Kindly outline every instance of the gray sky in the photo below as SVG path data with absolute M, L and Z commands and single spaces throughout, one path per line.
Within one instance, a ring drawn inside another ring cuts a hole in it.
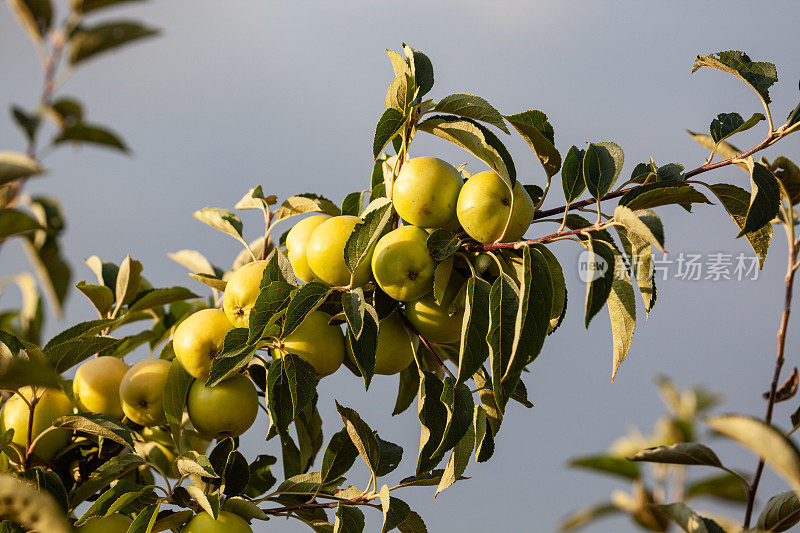
M 60 92 L 84 100 L 89 120 L 114 127 L 134 150 L 131 158 L 100 150 L 61 150 L 45 161 L 51 175 L 31 182 L 28 192 L 54 194 L 64 202 L 69 228 L 63 243 L 78 281 L 93 277 L 81 260 L 93 254 L 118 263 L 127 253 L 144 262 L 146 276 L 157 286 L 180 284 L 204 292 L 166 253 L 185 248 L 198 249 L 219 265 L 228 266 L 239 249 L 234 241 L 195 221 L 190 213 L 204 206 L 230 207 L 253 185 L 262 183 L 265 193 L 283 196 L 314 190 L 340 202 L 347 192 L 366 187 L 370 174 L 372 137 L 392 72 L 384 51 L 406 42 L 429 55 L 437 72 L 434 99 L 456 92 L 478 93 L 507 115 L 533 108 L 549 114 L 560 152 L 589 141 L 613 140 L 625 149 L 624 176 L 652 154 L 660 164 L 677 161 L 693 169 L 707 154 L 684 133 L 685 128 L 704 131 L 717 113 L 736 111 L 747 116 L 761 109 L 755 94 L 731 77 L 713 70 L 689 74 L 694 56 L 729 49 L 743 49 L 755 60 L 775 61 L 781 81 L 771 90 L 775 120 L 781 122 L 798 101 L 797 80 L 800 73 L 797 2 L 474 2 L 308 2 L 171 0 L 109 12 L 106 17 L 136 17 L 163 29 L 163 36 L 85 64 Z M 549 339 L 526 381 L 534 409 L 511 405 L 490 462 L 467 468 L 471 480 L 458 483 L 433 501 L 433 488 L 407 489 L 400 496 L 422 515 L 431 531 L 481 531 L 498 526 L 507 531 L 551 531 L 567 512 L 627 485 L 599 476 L 563 468 L 568 457 L 602 451 L 633 423 L 648 431 L 662 409 L 651 380 L 658 371 L 674 377 L 683 386 L 700 382 L 727 395 L 723 409 L 763 416 L 762 392 L 769 386 L 782 294 L 786 244 L 777 233 L 766 264 L 757 281 L 662 281 L 649 324 L 640 318 L 633 346 L 613 385 L 610 381 L 611 339 L 606 311 L 597 316 L 587 333 L 582 326 L 584 289 L 575 269 L 579 248 L 569 241 L 552 247 L 564 265 L 571 301 L 564 326 Z M 319 387 L 326 439 L 340 427 L 332 399 L 356 409 L 386 439 L 402 444 L 406 454 L 396 478 L 412 474 L 419 429 L 414 409 L 390 419 L 397 379 L 376 376 L 368 395 L 354 377 L 344 371 L 324 380 Z M 693 216 L 674 206 L 661 209 L 670 257 L 692 252 L 752 253 L 719 206 L 696 206 Z M 34 50 L 7 12 L 0 16 L 0 105 L 32 106 L 41 78 Z M 412 149 L 414 155 L 433 155 L 480 170 L 482 163 L 441 141 L 419 135 Z M 544 184 L 544 173 L 523 140 L 507 138 L 522 183 Z M 752 472 L 756 459 L 723 442 L 715 445 L 724 461 Z M 0 149 L 23 149 L 21 134 L 4 118 L 0 131 Z M 26 268 L 19 246 L 3 247 L 2 274 Z M 265 420 L 259 419 L 243 444 L 252 455 L 264 451 Z M 67 308 L 70 323 L 91 318 L 92 310 L 75 292 Z M 747 175 L 730 167 L 703 178 L 747 186 Z M 795 138 L 766 153 L 800 158 Z M 600 532 L 628 530 L 628 522 L 609 520 L 589 529 Z M 760 498 L 788 489 L 769 473 Z M 795 330 L 789 331 L 788 367 L 798 364 Z M 785 427 L 796 404 L 777 406 L 776 422 Z M 761 139 L 763 128 L 733 141 L 741 148 Z M 243 214 L 252 237 L 260 231 L 258 217 Z M 558 184 L 546 206 L 564 203 Z M 368 476 L 356 469 L 351 482 L 363 486 Z M 306 526 L 280 523 L 281 531 L 306 531 Z M 545 223 L 529 230 L 531 236 L 552 232 Z M 378 512 L 368 515 L 368 528 L 377 525 Z M 10 306 L 14 297 L 4 295 L 0 306 Z M 277 453 L 272 440 L 265 452 Z

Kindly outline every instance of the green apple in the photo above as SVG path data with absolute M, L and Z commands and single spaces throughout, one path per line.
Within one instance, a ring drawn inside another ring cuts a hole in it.
M 223 309 L 231 324 L 238 328 L 248 328 L 250 312 L 260 292 L 260 285 L 263 277 L 263 273 L 268 263 L 265 259 L 248 263 L 236 270 L 227 281 L 226 288 L 223 295 Z
M 99 517 L 93 518 L 75 529 L 75 533 L 126 533 L 133 520 L 129 517 L 118 513 L 115 513 L 105 517 Z
M 457 216 L 461 225 L 469 236 L 482 243 L 518 241 L 524 235 L 531 223 L 534 212 L 534 203 L 522 185 L 516 181 L 513 190 L 513 210 L 512 205 L 512 195 L 507 185 L 495 171 L 486 171 L 474 175 L 464 184 L 459 195 L 457 205 Z
M 391 231 L 379 239 L 376 244 L 371 263 L 373 274 L 377 283 L 384 292 L 392 298 L 399 301 L 408 301 L 417 299 L 432 291 L 435 263 L 433 259 L 428 252 L 427 245 L 428 232 L 418 227 L 409 225 L 400 227 Z
M 207 512 L 203 512 L 193 517 L 182 529 L 180 533 L 252 533 L 252 530 L 245 520 L 239 516 L 228 511 L 220 511 L 216 520 Z
M 200 434 L 210 438 L 220 439 L 239 436 L 249 429 L 255 420 L 258 412 L 258 397 L 256 389 L 249 378 L 241 374 L 237 374 L 212 387 L 206 387 L 202 381 L 197 380 L 190 386 L 187 402 L 187 412 L 192 423 Z
M 454 310 L 448 305 L 438 305 L 432 293 L 406 304 L 405 315 L 408 320 L 413 326 L 425 339 L 439 343 L 449 343 L 458 342 L 461 337 L 462 325 L 464 309 L 463 305 L 455 306 Z
M 418 157 L 405 161 L 393 185 L 392 200 L 397 213 L 408 223 L 425 228 L 445 228 L 453 230 L 457 229 L 456 206 L 463 180 L 457 169 L 443 160 L 432 157 Z
M 379 321 L 379 325 L 374 370 L 375 374 L 392 375 L 402 371 L 410 364 L 414 357 L 414 352 L 418 343 L 418 338 L 409 334 L 403 323 L 402 319 L 395 313 Z M 348 343 L 348 356 L 355 364 L 355 358 Z
M 360 219 L 354 216 L 342 215 L 329 218 L 316 227 L 311 234 L 306 247 L 306 257 L 308 266 L 316 279 L 332 286 L 349 286 L 351 274 L 344 260 L 344 247 L 356 224 Z M 356 269 L 352 287 L 361 287 L 370 280 L 369 254 L 363 260 Z
M 27 445 L 27 437 L 29 425 L 30 411 L 28 405 L 32 398 L 39 398 L 34 408 L 33 424 L 31 428 L 31 438 L 34 439 L 45 430 L 50 427 L 53 421 L 61 417 L 73 414 L 73 406 L 68 396 L 58 389 L 37 387 L 33 389 L 27 385 L 19 390 L 19 394 L 15 394 L 6 401 L 0 414 L 0 431 L 4 432 L 10 429 L 14 429 L 13 443 L 24 452 Z M 72 431 L 67 429 L 58 429 L 49 432 L 40 439 L 34 447 L 33 454 L 44 461 L 48 461 L 70 442 Z
M 77 406 L 81 411 L 102 414 L 118 419 L 122 419 L 124 415 L 119 396 L 119 386 L 128 369 L 128 365 L 120 359 L 112 356 L 102 356 L 87 360 L 77 369 L 73 383 L 73 393 Z
M 233 327 L 225 312 L 219 309 L 203 309 L 192 314 L 181 322 L 175 330 L 173 337 L 173 348 L 176 357 L 188 374 L 197 379 L 207 380 L 210 373 L 212 358 L 221 350 L 226 335 Z
M 170 365 L 168 361 L 160 359 L 146 359 L 131 366 L 120 383 L 119 393 L 123 411 L 126 417 L 135 423 L 144 426 L 156 426 L 165 425 L 167 421 L 163 405 L 163 392 Z
M 311 234 L 318 226 L 331 217 L 328 215 L 321 214 L 308 217 L 295 224 L 286 236 L 287 255 L 295 275 L 298 279 L 307 283 L 315 279 L 308 265 L 306 254 L 306 248 L 310 238 Z
M 281 358 L 286 352 L 298 355 L 314 367 L 319 378 L 329 375 L 336 371 L 343 362 L 345 354 L 345 345 L 343 332 L 340 326 L 328 324 L 331 316 L 321 311 L 312 311 L 290 335 L 283 339 L 283 349 L 274 350 L 274 357 Z

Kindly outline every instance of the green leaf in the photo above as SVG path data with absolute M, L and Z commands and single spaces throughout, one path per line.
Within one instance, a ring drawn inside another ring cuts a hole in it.
M 53 140 L 53 144 L 60 144 L 65 142 L 86 143 L 98 145 L 116 149 L 124 153 L 128 153 L 129 149 L 117 134 L 103 126 L 79 123 L 65 128 Z
M 211 207 L 207 207 L 193 213 L 193 217 L 217 230 L 229 235 L 241 242 L 246 244 L 242 236 L 243 225 L 238 216 L 226 209 Z
M 407 74 L 403 73 L 396 76 L 387 89 L 386 98 L 386 107 L 398 110 L 405 115 L 411 104 L 413 98 L 414 86 L 413 81 Z
M 457 145 L 466 150 L 485 162 L 502 177 L 511 188 L 516 181 L 516 172 L 510 155 L 500 140 L 488 129 L 472 120 L 436 115 L 418 124 L 418 130 L 430 133 Z
M 138 293 L 141 281 L 141 273 L 143 268 L 141 262 L 132 259 L 129 254 L 126 257 L 121 264 L 116 279 L 116 289 L 115 293 L 116 301 L 115 315 L 121 306 L 132 302 Z
M 12 117 L 17 124 L 23 131 L 28 141 L 33 142 L 36 136 L 36 133 L 41 122 L 40 116 L 34 114 L 30 114 L 21 108 L 15 105 L 11 106 Z
M 420 381 L 419 372 L 415 365 L 410 365 L 400 372 L 397 398 L 394 408 L 392 412 L 392 416 L 402 413 L 408 408 L 416 397 Z
M 578 529 L 598 519 L 613 513 L 621 512 L 622 511 L 611 502 L 608 502 L 586 506 L 571 513 L 559 523 L 558 531 L 562 533 L 570 532 Z
M 328 199 L 322 196 L 311 193 L 305 193 L 287 198 L 275 211 L 273 215 L 273 223 L 296 215 L 313 212 L 319 212 L 333 216 L 341 214 L 340 209 Z
M 765 105 L 770 103 L 769 89 L 778 79 L 775 65 L 767 62 L 753 62 L 746 53 L 739 51 L 725 51 L 705 56 L 697 56 L 692 68 L 692 73 L 703 67 L 708 67 L 720 70 L 736 76 L 758 93 Z
M 320 282 L 312 281 L 302 286 L 293 293 L 286 310 L 283 327 L 281 335 L 284 338 L 292 333 L 305 320 L 306 316 L 318 308 L 325 300 L 331 291 L 330 287 Z
M 686 533 L 726 533 L 717 523 L 710 519 L 701 516 L 697 514 L 684 504 L 680 502 L 666 505 L 652 505 L 653 508 L 658 510 L 666 515 L 680 526 Z
M 323 456 L 321 471 L 321 485 L 339 478 L 348 472 L 354 463 L 359 454 L 357 449 L 350 439 L 347 429 L 343 428 L 332 436 Z
M 614 226 L 617 232 L 624 251 L 635 277 L 645 305 L 645 309 L 648 316 L 656 301 L 656 287 L 654 279 L 651 273 L 653 268 L 652 263 L 652 249 L 651 244 L 637 234 L 629 231 L 624 227 Z
M 363 512 L 355 506 L 342 504 L 344 503 L 339 502 L 335 514 L 335 523 L 333 533 L 360 533 L 364 530 L 365 520 Z
M 342 203 L 341 211 L 343 215 L 360 216 L 364 206 L 364 193 L 357 191 L 347 194 Z M 376 165 L 380 164 L 379 160 Z
M 375 431 L 375 436 L 379 450 L 379 456 L 378 465 L 376 472 L 377 477 L 384 476 L 394 471 L 399 465 L 402 459 L 403 451 L 402 447 L 394 443 L 381 439 L 379 435 Z
M 359 454 L 367 465 L 373 475 L 376 476 L 380 455 L 379 447 L 375 436 L 371 428 L 363 421 L 358 413 L 354 410 L 343 406 L 335 402 L 336 407 L 339 414 L 343 421 L 346 430 L 352 442 L 355 446 Z
M 49 364 L 59 374 L 64 372 L 100 351 L 110 348 L 121 342 L 121 339 L 103 336 L 101 337 L 84 337 L 70 340 L 54 346 L 44 352 Z
M 626 229 L 651 243 L 664 252 L 664 232 L 663 225 L 657 214 L 651 210 L 644 210 L 634 211 L 622 205 L 618 205 L 614 213 L 614 221 L 623 225 Z
M 405 125 L 405 114 L 393 108 L 390 108 L 385 110 L 378 122 L 374 136 L 372 149 L 374 158 L 377 158 L 386 145 L 401 132 Z
M 769 169 L 761 163 L 755 162 L 751 172 L 751 198 L 744 224 L 737 237 L 756 231 L 768 224 L 777 216 L 780 208 L 781 189 L 778 181 Z
M 0 151 L 0 186 L 13 181 L 45 173 L 43 169 L 40 167 L 38 162 L 32 158 L 20 152 L 6 151 Z
M 610 191 L 621 171 L 624 159 L 623 150 L 613 142 L 602 142 L 600 143 L 590 143 L 584 154 L 582 166 L 582 171 L 586 186 L 590 194 L 598 200 Z
M 487 414 L 484 408 L 480 405 L 476 405 L 473 418 L 473 425 L 475 432 L 475 458 L 476 462 L 485 462 L 493 455 L 494 449 L 494 437 L 492 429 L 488 422 Z
M 134 21 L 120 20 L 122 21 L 107 22 L 89 27 L 79 26 L 69 41 L 70 47 L 69 60 L 72 65 L 82 62 L 101 53 L 109 51 L 128 43 L 141 39 L 157 35 L 159 31 Z
M 748 210 L 751 195 L 741 188 L 734 185 L 722 183 L 719 183 L 708 186 L 719 200 L 739 228 L 743 230 Z M 759 259 L 759 265 L 762 269 L 768 251 L 773 232 L 772 224 L 767 224 L 759 229 L 745 234 L 745 236 Z
M 31 265 L 34 269 L 41 285 L 47 295 L 48 299 L 56 314 L 60 316 L 71 282 L 71 271 L 69 266 L 61 253 L 58 240 L 55 236 L 50 235 L 42 242 L 37 239 L 35 234 L 27 234 L 21 242 Z
M 610 294 L 613 285 L 615 257 L 615 251 L 612 244 L 595 236 L 591 236 L 585 240 L 580 241 L 586 248 L 588 253 L 586 257 L 588 268 L 586 275 L 587 282 L 585 324 L 587 330 L 591 320 L 604 306 Z
M 453 255 L 437 263 L 434 272 L 433 295 L 437 304 L 442 305 L 444 303 L 444 299 L 449 283 L 450 285 L 452 271 L 454 262 L 454 255 Z
M 163 393 L 163 403 L 164 409 L 173 440 L 176 446 L 180 451 L 181 445 L 182 419 L 188 391 L 191 385 L 194 380 L 184 369 L 178 360 L 174 359 L 171 363 L 164 386 Z
M 586 188 L 586 183 L 583 177 L 582 170 L 582 163 L 585 156 L 585 150 L 581 150 L 573 145 L 568 152 L 564 159 L 563 165 L 561 169 L 562 182 L 562 186 L 567 203 L 571 203 L 579 197 Z
M 386 533 L 396 528 L 407 519 L 411 511 L 409 506 L 403 501 L 390 495 L 388 486 L 383 485 L 379 493 L 383 514 L 383 520 L 382 533 Z
M 263 288 L 275 281 L 283 281 L 297 287 L 298 283 L 286 254 L 279 250 L 274 250 L 267 259 L 268 262 L 261 281 L 260 287 Z
M 420 442 L 420 448 L 415 474 L 419 475 L 429 471 L 436 467 L 441 460 L 442 456 L 432 457 L 433 453 L 438 447 L 442 439 L 447 421 L 447 409 L 440 399 L 443 392 L 443 384 L 436 375 L 428 372 L 421 373 L 418 401 L 418 417 L 421 423 Z
M 150 505 L 141 511 L 132 522 L 128 529 L 128 533 L 151 533 L 154 525 L 157 519 L 162 500 L 158 500 L 157 502 Z
M 761 121 L 766 120 L 766 117 L 760 113 L 755 113 L 746 121 L 737 113 L 721 113 L 711 122 L 710 129 L 711 137 L 717 143 L 733 135 L 750 129 Z
M 53 10 L 50 0 L 9 0 L 10 7 L 18 22 L 29 34 L 33 40 L 41 42 L 48 32 L 52 24 Z
M 471 422 L 463 436 L 455 446 L 452 451 L 446 467 L 436 491 L 434 497 L 460 479 L 465 471 L 475 446 L 476 435 L 474 427 Z M 465 387 L 467 385 L 460 385 Z M 470 422 L 472 418 L 470 415 Z
M 368 390 L 372 378 L 374 374 L 375 361 L 378 342 L 379 324 L 379 319 L 376 310 L 370 304 L 364 304 L 364 316 L 361 335 L 356 338 L 348 322 L 348 326 L 346 340 L 347 346 L 352 354 L 358 369 L 364 380 L 365 390 Z
M 523 138 L 535 153 L 540 161 L 547 175 L 548 179 L 557 174 L 561 167 L 562 160 L 560 154 L 554 145 L 554 130 L 543 112 L 536 110 L 529 110 L 524 112 L 505 117 Z
M 649 448 L 640 451 L 629 460 L 635 461 L 673 464 L 710 466 L 725 469 L 715 452 L 703 444 L 697 443 L 678 443 L 673 445 L 668 445 Z
M 690 185 L 682 183 L 657 182 L 632 188 L 620 198 L 619 204 L 627 207 L 633 211 L 648 209 L 665 205 L 679 204 L 690 209 L 692 203 L 700 203 L 711 204 L 707 197 Z
M 611 325 L 613 345 L 612 366 L 612 382 L 615 377 L 619 367 L 625 359 L 630 348 L 636 324 L 636 299 L 632 283 L 626 269 L 623 258 L 620 254 L 615 254 L 615 272 L 624 272 L 624 276 L 614 276 L 611 290 L 607 302 Z
M 205 385 L 209 387 L 215 386 L 225 379 L 236 373 L 247 365 L 253 357 L 258 343 L 248 343 L 248 329 L 244 328 L 234 328 L 226 334 L 221 351 L 212 359 L 210 373 Z
M 747 491 L 741 477 L 728 473 L 720 475 L 696 480 L 690 483 L 687 489 L 686 498 L 700 497 L 704 496 L 713 497 L 726 502 L 745 503 L 747 500 Z
M 442 261 L 453 255 L 459 249 L 461 242 L 457 236 L 447 229 L 439 228 L 432 232 L 426 241 L 428 251 L 432 258 L 437 262 Z
M 568 464 L 569 466 L 591 470 L 602 473 L 609 474 L 633 480 L 639 479 L 641 474 L 637 465 L 629 460 L 624 458 L 606 455 L 595 455 L 576 458 L 571 460 Z
M 389 200 L 383 199 L 377 203 L 373 202 L 369 205 L 375 205 L 374 209 L 370 210 L 357 222 L 344 247 L 344 260 L 350 272 L 354 275 L 359 266 L 364 262 L 371 253 L 375 244 L 391 219 L 392 213 L 392 205 Z
M 792 205 L 796 205 L 800 200 L 800 168 L 794 162 L 783 156 L 778 156 L 769 166 L 770 171 L 772 171 L 782 187 L 785 196 L 791 201 Z
M 757 527 L 762 530 L 766 531 L 779 533 L 790 529 L 800 521 L 800 502 L 795 492 L 789 491 L 773 496 L 766 504 L 757 522 Z
M 83 280 L 76 285 L 77 289 L 86 296 L 95 308 L 101 318 L 106 317 L 111 310 L 114 300 L 114 296 L 111 290 L 107 287 L 103 285 L 86 284 Z
M 316 372 L 313 366 L 294 354 L 285 354 L 280 358 L 274 360 L 270 365 L 267 376 L 267 405 L 272 425 L 276 426 L 279 432 L 284 432 L 301 411 L 312 399 L 316 390 Z
M 251 311 L 249 321 L 249 332 L 247 342 L 252 344 L 270 334 L 271 330 L 277 329 L 276 323 L 286 310 L 295 287 L 284 281 L 273 281 L 261 289 Z
M 41 492 L 49 493 L 58 503 L 64 513 L 69 512 L 68 496 L 61 478 L 54 472 L 43 467 L 34 467 L 23 473 L 21 477 L 31 482 L 31 484 Z
M 359 339 L 363 331 L 366 308 L 366 302 L 364 296 L 363 289 L 357 288 L 351 291 L 343 292 L 341 298 L 343 310 L 349 328 L 349 332 L 353 335 L 354 339 Z
M 181 475 L 191 475 L 212 478 L 220 478 L 207 456 L 192 450 L 188 450 L 176 459 L 176 468 Z
M 251 497 L 257 497 L 265 493 L 274 485 L 277 480 L 271 472 L 271 466 L 275 464 L 277 460 L 274 456 L 266 455 L 258 455 L 254 461 L 250 463 L 248 486 L 245 490 L 246 494 Z
M 189 273 L 190 277 L 212 288 L 220 291 L 224 291 L 227 286 L 227 282 L 216 276 L 215 275 L 199 273 Z
M 489 333 L 490 324 L 489 309 L 489 304 L 491 285 L 479 277 L 471 277 L 466 283 L 464 316 L 460 344 L 458 377 L 457 383 L 464 383 L 477 371 L 490 356 L 490 348 L 486 340 Z
M 72 0 L 71 2 L 73 10 L 80 13 L 87 13 L 107 7 L 115 7 L 119 5 L 133 1 L 139 2 L 143 0 Z
M 127 473 L 140 467 L 147 464 L 146 460 L 134 454 L 122 454 L 113 457 L 95 469 L 86 481 L 72 488 L 69 497 L 70 508 L 74 508 L 101 489 L 113 482 L 121 478 Z
M 796 493 L 800 493 L 800 453 L 794 443 L 775 427 L 757 419 L 741 415 L 723 415 L 707 419 L 706 423 L 715 431 L 729 438 L 738 442 L 757 456 L 763 458 L 770 467 L 774 470 L 794 489 Z
M 418 98 L 420 98 L 431 90 L 434 84 L 434 70 L 431 62 L 427 55 L 417 50 L 412 50 L 411 63 L 413 66 L 414 75 L 416 84 L 419 89 Z
M 111 440 L 125 446 L 132 448 L 134 447 L 133 434 L 131 430 L 114 419 L 105 415 L 93 413 L 87 413 L 85 414 L 64 416 L 57 419 L 51 424 L 55 427 L 62 427 L 72 429 L 80 433 L 84 433 L 97 436 Z
M 188 486 L 184 488 L 201 508 L 216 520 L 218 516 L 220 508 L 219 494 L 207 494 L 200 488 L 196 486 Z
M 38 221 L 25 212 L 18 210 L 9 208 L 0 210 L 0 241 L 4 240 L 8 237 L 32 231 L 44 229 Z
M 504 122 L 502 114 L 498 111 L 486 100 L 478 96 L 470 94 L 452 94 L 442 99 L 435 105 L 434 110 L 455 115 L 462 117 L 484 122 L 498 128 L 507 134 L 511 134 Z
M 32 361 L 18 357 L 0 359 L 0 390 L 4 390 L 13 391 L 27 385 L 39 385 L 51 387 L 57 386 L 59 381 L 58 376 L 50 367 L 38 361 Z M 5 337 L 7 332 L 0 331 L 0 341 L 7 345 Z M 9 349 L 14 353 L 15 351 L 9 345 Z
M 142 311 L 170 304 L 179 301 L 197 298 L 199 297 L 189 290 L 183 287 L 171 287 L 167 288 L 153 289 L 137 296 L 137 299 L 130 304 L 128 312 Z
M 552 334 L 561 324 L 566 313 L 567 301 L 567 288 L 563 270 L 556 256 L 545 246 L 535 246 L 536 250 L 544 256 L 548 266 L 552 289 L 552 302 L 550 314 L 550 319 L 547 334 Z
M 156 500 L 155 493 L 152 489 L 140 484 L 124 480 L 120 480 L 113 486 L 100 495 L 84 513 L 76 523 L 76 527 L 82 525 L 93 518 L 97 518 L 104 517 L 119 511 L 126 506 L 139 500 L 146 502 L 147 505 L 151 504 Z
M 396 527 L 402 533 L 428 533 L 428 530 L 424 522 L 419 514 L 411 510 L 405 520 Z
M 247 486 L 249 479 L 249 466 L 247 461 L 243 454 L 237 450 L 233 450 L 229 454 L 225 465 L 223 477 L 224 483 L 222 488 L 222 492 L 229 497 L 235 496 L 242 493 Z
M 441 442 L 431 456 L 442 456 L 448 451 L 452 449 L 460 442 L 471 426 L 472 422 L 474 406 L 470 389 L 465 383 L 457 384 L 449 376 L 444 379 L 442 394 L 440 398 L 446 409 L 447 413 L 446 423 Z M 465 455 L 469 456 L 472 451 L 472 447 Z

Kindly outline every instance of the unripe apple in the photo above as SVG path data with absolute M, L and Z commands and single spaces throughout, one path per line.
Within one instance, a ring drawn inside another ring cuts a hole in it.
M 340 326 L 328 324 L 331 317 L 327 313 L 320 311 L 314 311 L 309 313 L 300 325 L 289 335 L 283 339 L 283 350 L 274 350 L 275 357 L 280 358 L 287 352 L 298 355 L 315 368 L 318 378 L 324 377 L 336 371 L 343 362 L 345 354 L 345 345 L 343 332 Z
M 432 291 L 435 263 L 428 251 L 427 244 L 428 232 L 418 227 L 409 225 L 397 228 L 380 238 L 376 244 L 371 263 L 374 277 L 381 289 L 392 298 L 399 301 L 415 300 Z
M 344 247 L 356 224 L 360 219 L 354 216 L 342 215 L 329 218 L 321 223 L 311 234 L 306 247 L 306 257 L 308 266 L 316 279 L 331 286 L 349 286 L 351 274 L 344 260 Z M 367 283 L 370 277 L 370 253 L 363 260 L 356 269 L 352 287 L 360 287 Z
M 459 342 L 461 335 L 464 309 L 463 305 L 438 305 L 432 293 L 406 304 L 405 315 L 408 320 L 413 326 L 425 339 L 439 343 L 448 343 Z
M 308 217 L 295 224 L 286 236 L 287 255 L 295 275 L 298 279 L 307 283 L 314 280 L 314 276 L 308 265 L 306 254 L 306 248 L 310 238 L 311 234 L 318 226 L 331 217 L 328 215 L 321 214 Z
M 122 419 L 124 415 L 119 396 L 119 386 L 128 369 L 128 365 L 120 359 L 112 356 L 102 356 L 87 360 L 77 369 L 73 383 L 73 395 L 80 411 L 103 414 L 118 419 Z
M 457 169 L 443 160 L 432 157 L 418 157 L 405 161 L 393 185 L 392 198 L 395 209 L 402 219 L 411 224 L 425 228 L 445 228 L 453 230 L 457 229 L 456 206 L 463 180 Z
M 205 381 L 209 376 L 213 357 L 222 349 L 224 341 L 226 335 L 233 327 L 225 312 L 219 309 L 203 309 L 192 314 L 179 324 L 173 335 L 173 348 L 176 357 L 188 374 L 195 378 Z
M 374 374 L 391 375 L 402 371 L 412 362 L 418 342 L 418 338 L 409 334 L 404 325 L 401 318 L 395 313 L 379 321 L 377 345 L 376 349 Z M 355 358 L 348 343 L 347 348 L 349 358 L 355 363 Z
M 123 514 L 115 513 L 108 516 L 102 517 L 96 517 L 91 519 L 79 527 L 75 528 L 75 533 L 126 533 L 132 522 L 131 518 Z
M 165 425 L 167 421 L 163 405 L 163 392 L 170 365 L 168 361 L 160 359 L 147 359 L 132 365 L 123 378 L 119 389 L 119 393 L 123 411 L 128 418 L 135 423 L 144 426 L 156 426 Z
M 512 196 L 507 185 L 495 171 L 486 171 L 474 175 L 462 187 L 457 204 L 457 214 L 459 222 L 469 236 L 482 243 L 518 241 L 524 235 L 531 223 L 534 212 L 534 203 L 522 185 L 517 181 L 513 188 L 513 210 L 511 206 Z
M 31 428 L 31 441 L 52 425 L 53 421 L 61 417 L 73 414 L 73 406 L 68 396 L 58 389 L 37 387 L 33 392 L 30 386 L 20 388 L 19 393 L 30 402 L 33 394 L 38 400 L 34 408 L 33 424 Z M 30 411 L 27 403 L 18 394 L 14 394 L 4 404 L 0 418 L 0 431 L 4 432 L 10 429 L 14 430 L 12 443 L 24 452 L 27 445 Z M 58 429 L 49 432 L 40 439 L 34 447 L 33 454 L 47 462 L 69 443 L 72 432 L 68 429 Z
M 250 379 L 241 374 L 237 374 L 212 387 L 206 387 L 202 381 L 196 380 L 190 387 L 187 400 L 187 410 L 190 420 L 199 433 L 210 438 L 220 439 L 239 436 L 249 429 L 255 420 L 258 412 L 258 397 L 256 389 Z
M 260 292 L 260 286 L 268 261 L 260 260 L 248 263 L 236 270 L 227 281 L 226 288 L 223 295 L 223 308 L 228 319 L 233 326 L 239 328 L 248 328 L 250 312 Z M 276 249 L 275 253 L 282 253 Z
M 192 518 L 182 529 L 180 533 L 252 533 L 252 530 L 245 520 L 239 516 L 228 511 L 220 511 L 216 520 L 206 512 L 202 512 Z

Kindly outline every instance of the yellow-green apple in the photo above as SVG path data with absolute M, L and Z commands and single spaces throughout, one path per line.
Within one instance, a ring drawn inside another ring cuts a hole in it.
M 522 185 L 517 181 L 513 188 L 513 209 L 512 205 L 512 194 L 507 185 L 495 171 L 486 171 L 474 175 L 464 184 L 459 195 L 457 205 L 457 216 L 461 225 L 469 236 L 482 243 L 518 241 L 524 235 L 531 223 L 534 212 L 534 203 Z
M 252 530 L 245 520 L 239 516 L 228 511 L 220 511 L 216 520 L 206 512 L 202 512 L 194 516 L 182 529 L 180 533 L 252 533 Z
M 392 200 L 397 213 L 408 223 L 425 228 L 444 228 L 457 230 L 456 205 L 463 180 L 457 169 L 443 160 L 432 157 L 418 157 L 405 161 L 393 185 Z
M 163 392 L 170 365 L 168 361 L 160 359 L 146 359 L 131 366 L 120 383 L 119 394 L 123 411 L 126 417 L 135 423 L 144 426 L 156 426 L 165 425 L 167 421 L 163 405 Z
M 402 371 L 412 362 L 418 342 L 418 338 L 409 334 L 400 317 L 395 313 L 379 321 L 377 345 L 376 349 L 374 374 L 391 375 Z M 348 343 L 348 355 L 353 362 L 356 362 L 350 346 Z
M 126 533 L 132 522 L 131 518 L 123 514 L 116 513 L 103 517 L 96 517 L 91 519 L 82 525 L 75 528 L 75 533 Z
M 417 299 L 432 291 L 435 263 L 428 251 L 426 242 L 429 235 L 425 230 L 415 226 L 408 225 L 400 227 L 391 231 L 379 239 L 373 252 L 371 264 L 374 278 L 383 291 L 392 298 L 399 301 L 407 301 Z
M 328 324 L 332 317 L 323 311 L 314 311 L 309 313 L 300 325 L 290 334 L 283 339 L 283 349 L 274 350 L 274 357 L 281 358 L 286 352 L 298 355 L 315 368 L 318 379 L 336 371 L 343 362 L 345 354 L 345 345 L 343 332 L 340 326 Z
M 229 278 L 223 296 L 223 309 L 231 324 L 238 328 L 248 328 L 250 312 L 260 292 L 260 286 L 268 261 L 260 260 L 248 263 L 236 270 Z M 281 253 L 279 250 L 274 253 Z
M 344 250 L 346 243 L 356 224 L 361 219 L 350 215 L 342 215 L 329 218 L 316 227 L 311 234 L 306 247 L 306 257 L 308 266 L 316 279 L 332 286 L 349 286 L 351 278 L 351 274 L 345 262 L 344 255 Z M 362 286 L 368 282 L 370 277 L 369 254 L 362 261 L 356 268 L 352 287 Z
M 28 402 L 38 398 L 34 407 L 33 423 L 31 427 L 31 437 L 32 441 L 43 432 L 50 427 L 53 421 L 61 417 L 73 414 L 73 406 L 68 396 L 58 389 L 37 387 L 33 389 L 29 386 L 25 386 L 7 400 L 0 415 L 0 431 L 4 432 L 10 429 L 14 429 L 13 442 L 23 454 L 27 444 L 30 413 Z M 72 431 L 65 429 L 58 429 L 49 432 L 37 441 L 32 451 L 34 455 L 47 462 L 69 443 Z
M 306 255 L 306 248 L 310 238 L 311 234 L 318 226 L 331 217 L 328 215 L 321 214 L 308 217 L 295 224 L 286 236 L 287 255 L 295 275 L 300 281 L 309 282 L 314 280 L 314 276 L 309 267 Z
M 187 402 L 187 410 L 190 420 L 199 433 L 209 438 L 222 439 L 228 437 L 235 437 L 244 433 L 255 421 L 258 411 L 258 396 L 255 388 L 250 379 L 241 374 L 237 374 L 212 387 L 206 387 L 202 381 L 197 380 L 190 386 Z
M 72 387 L 75 400 L 80 411 L 103 414 L 118 419 L 122 419 L 124 415 L 119 396 L 119 388 L 121 381 L 128 369 L 128 365 L 120 359 L 112 356 L 102 356 L 87 360 L 77 369 Z
M 197 379 L 207 380 L 210 373 L 212 359 L 222 347 L 226 335 L 233 327 L 225 312 L 219 309 L 203 309 L 192 314 L 180 323 L 173 334 L 173 348 L 176 357 L 188 374 Z
M 438 305 L 432 293 L 406 304 L 405 315 L 408 320 L 413 326 L 425 339 L 439 343 L 450 343 L 460 341 L 464 309 L 462 305 Z

